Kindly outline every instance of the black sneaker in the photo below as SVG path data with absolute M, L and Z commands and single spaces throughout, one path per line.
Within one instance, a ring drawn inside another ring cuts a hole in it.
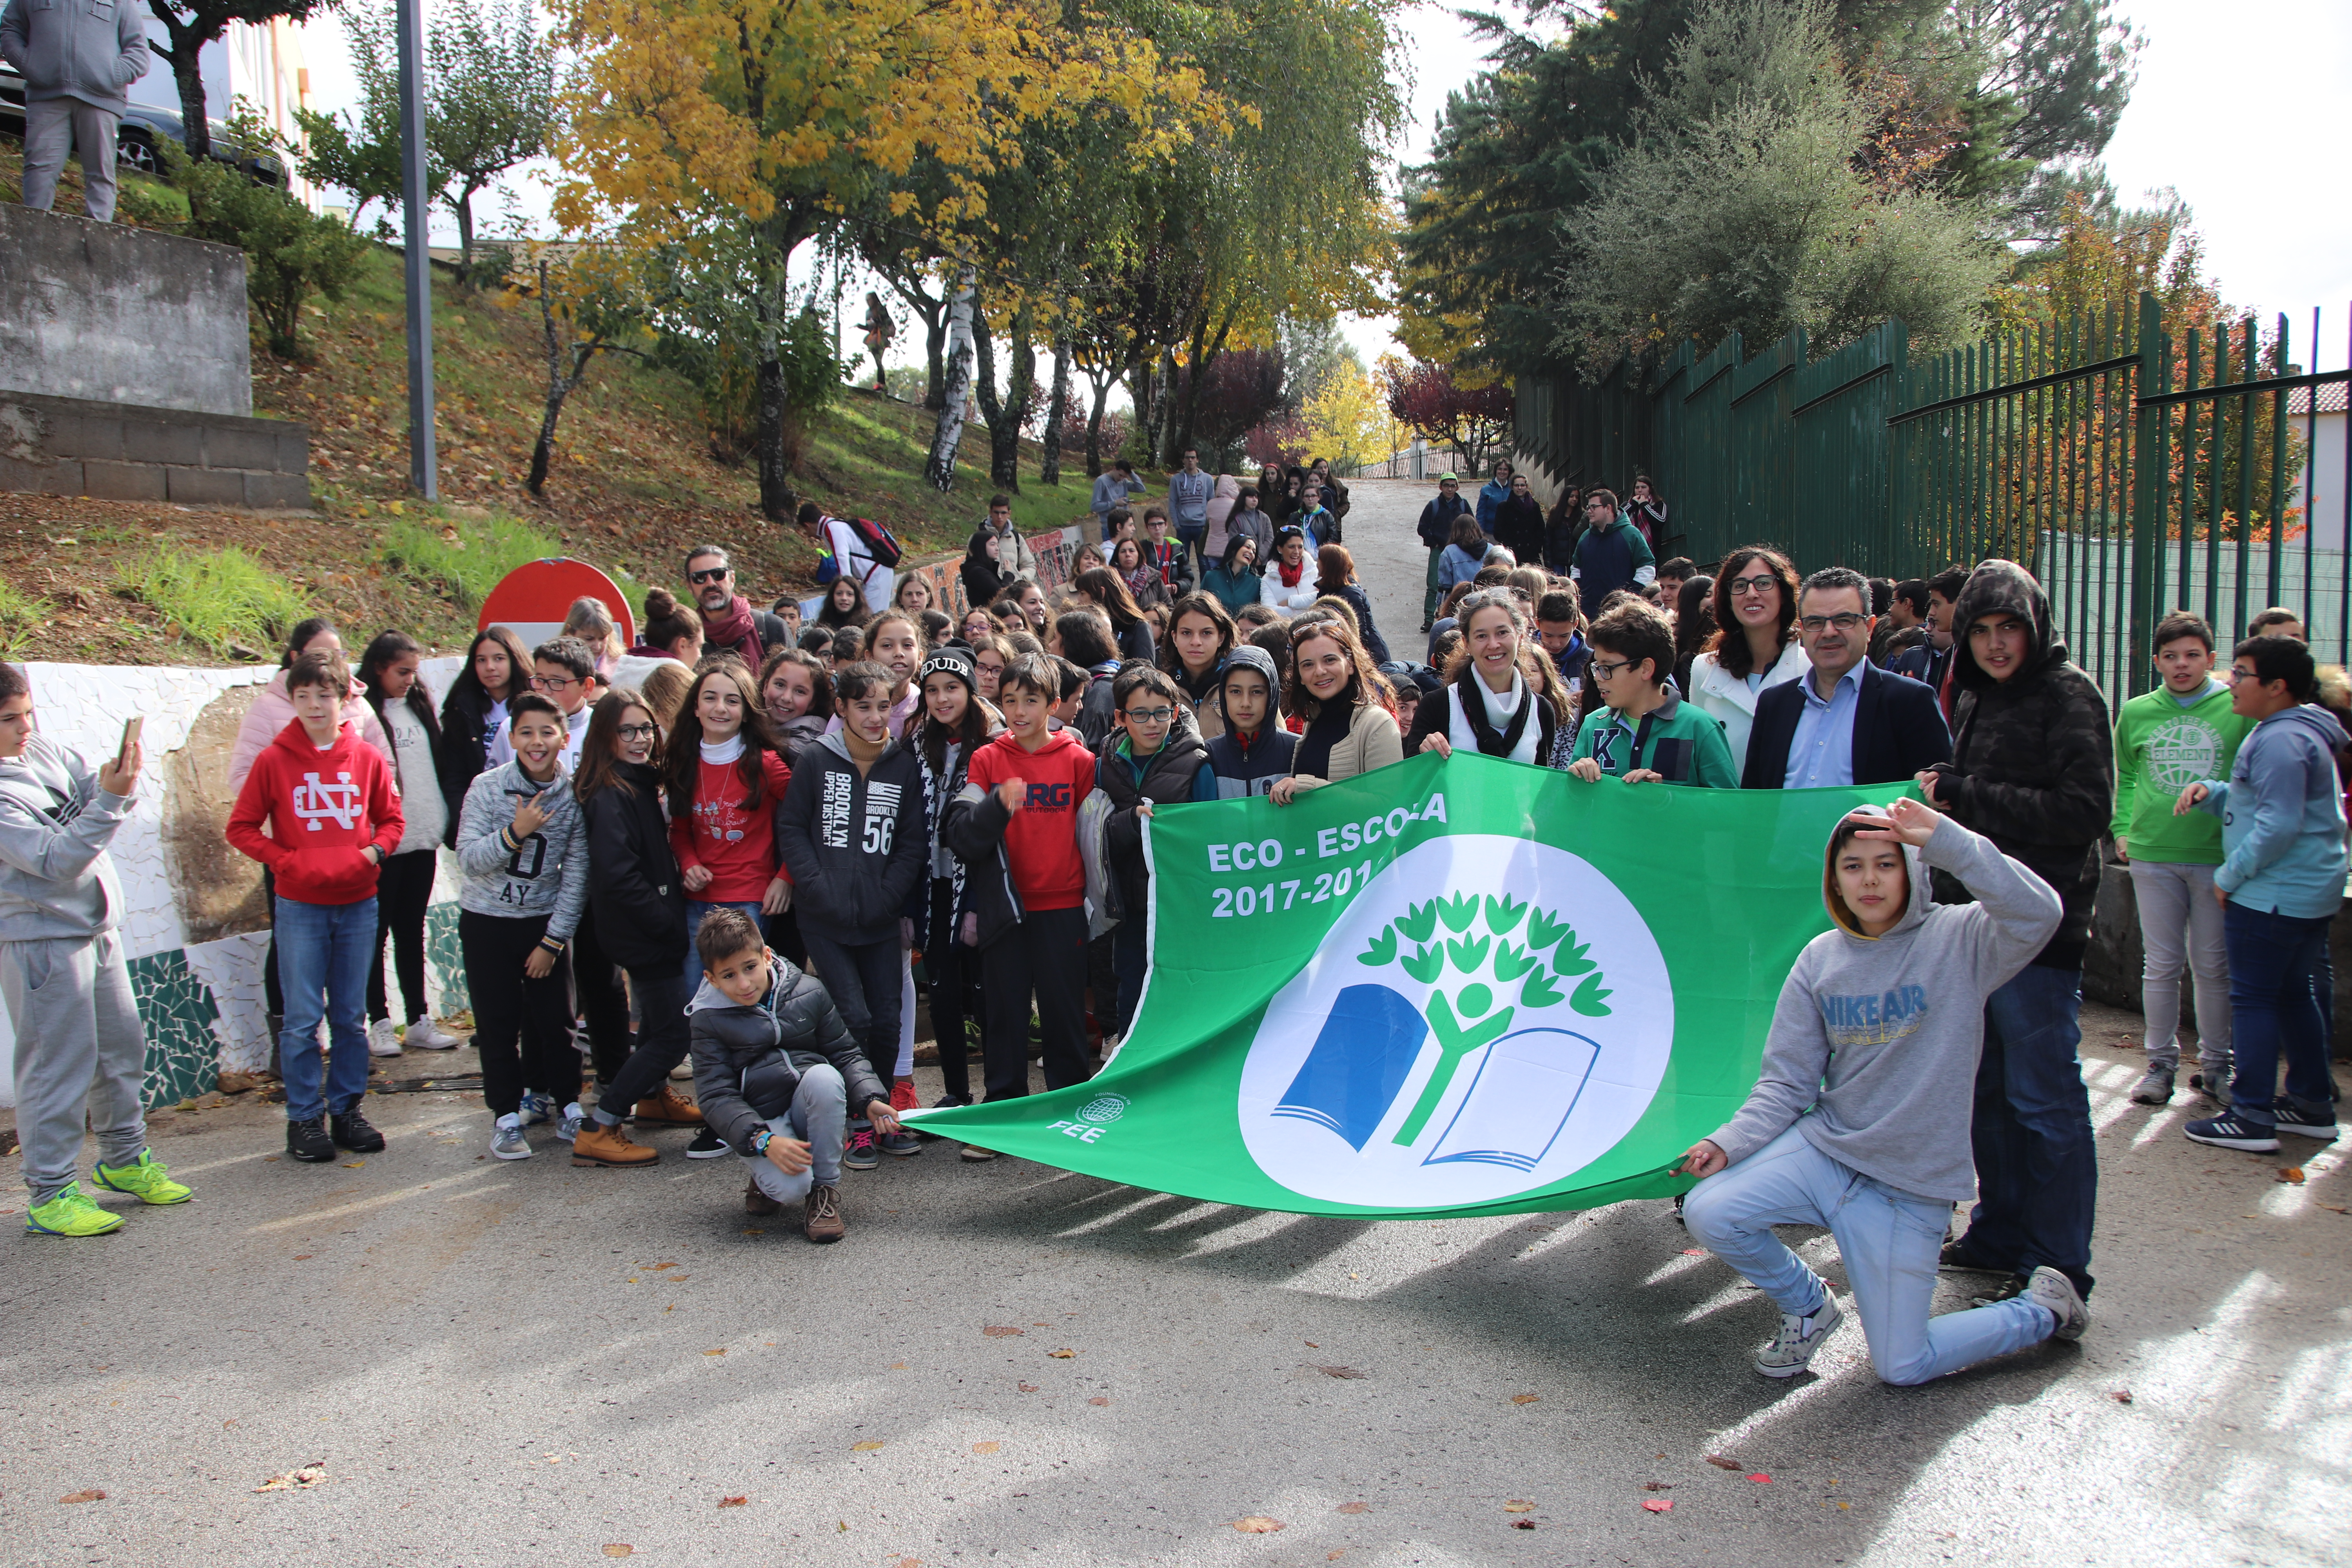
M 2280 1132 L 2332 1142 L 2338 1137 L 2338 1124 L 2333 1106 L 2308 1107 L 2290 1098 L 2283 1096 L 2274 1100 L 2275 1130 Z
M 918 1156 L 923 1152 L 921 1142 L 912 1131 L 902 1128 L 901 1131 L 883 1136 L 878 1142 L 883 1152 L 898 1157 Z
M 2182 1130 L 2189 1140 L 2214 1146 L 2252 1152 L 2275 1152 L 2279 1145 L 2273 1128 L 2254 1123 L 2231 1112 L 2216 1118 L 2189 1121 Z
M 2011 1273 L 2005 1276 L 2000 1285 L 1988 1293 L 1971 1298 L 1973 1304 L 1979 1307 L 1992 1305 L 2029 1293 L 2032 1282 L 2030 1276 Z
M 370 1123 L 356 1105 L 352 1110 L 331 1117 L 331 1129 L 333 1142 L 351 1152 L 365 1153 L 383 1151 L 386 1146 L 385 1137 Z
M 879 1163 L 876 1137 L 869 1126 L 852 1129 L 842 1163 L 846 1169 L 864 1171 L 875 1169 Z
M 1939 1270 L 1986 1273 L 2002 1273 L 2008 1271 L 2006 1266 L 1986 1262 L 1967 1249 L 1965 1240 L 1945 1242 L 1938 1254 L 1938 1267 Z
M 730 1152 L 730 1146 L 706 1124 L 698 1133 L 686 1151 L 686 1156 L 690 1159 L 713 1159 Z
M 287 1152 L 294 1159 L 307 1163 L 330 1163 L 337 1158 L 335 1144 L 328 1135 L 322 1116 L 305 1120 L 289 1120 L 287 1124 Z
M 972 1102 L 969 1096 L 950 1094 L 943 1096 L 934 1102 L 932 1109 L 947 1109 L 969 1107 Z

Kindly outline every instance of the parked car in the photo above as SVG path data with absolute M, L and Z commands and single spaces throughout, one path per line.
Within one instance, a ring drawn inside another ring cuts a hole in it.
M 158 146 L 164 140 L 184 143 L 184 121 L 177 111 L 135 102 L 129 105 L 118 126 L 116 154 L 119 164 L 153 176 L 163 174 Z M 282 157 L 268 149 L 247 149 L 235 144 L 226 122 L 212 119 L 212 158 L 244 169 L 257 183 L 284 189 L 289 176 Z M 14 68 L 0 62 L 0 134 L 21 142 L 25 133 L 26 84 Z

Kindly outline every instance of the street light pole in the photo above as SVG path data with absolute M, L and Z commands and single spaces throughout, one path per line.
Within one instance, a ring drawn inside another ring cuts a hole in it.
M 411 486 L 426 500 L 438 500 L 431 326 L 431 289 L 422 68 L 424 44 L 421 0 L 397 0 L 395 17 L 403 180 Z

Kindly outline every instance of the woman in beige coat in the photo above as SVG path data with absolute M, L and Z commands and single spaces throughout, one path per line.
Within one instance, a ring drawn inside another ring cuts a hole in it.
M 1285 689 L 1284 709 L 1306 721 L 1290 775 L 1276 782 L 1268 796 L 1276 805 L 1286 805 L 1303 791 L 1347 779 L 1402 760 L 1402 734 L 1390 706 L 1392 697 L 1351 627 L 1340 617 L 1318 615 L 1291 627 L 1290 668 Z

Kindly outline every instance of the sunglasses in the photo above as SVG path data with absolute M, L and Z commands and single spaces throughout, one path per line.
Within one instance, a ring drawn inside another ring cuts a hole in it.
M 688 574 L 690 584 L 698 585 L 724 581 L 730 575 L 731 567 L 721 567 L 693 572 Z

